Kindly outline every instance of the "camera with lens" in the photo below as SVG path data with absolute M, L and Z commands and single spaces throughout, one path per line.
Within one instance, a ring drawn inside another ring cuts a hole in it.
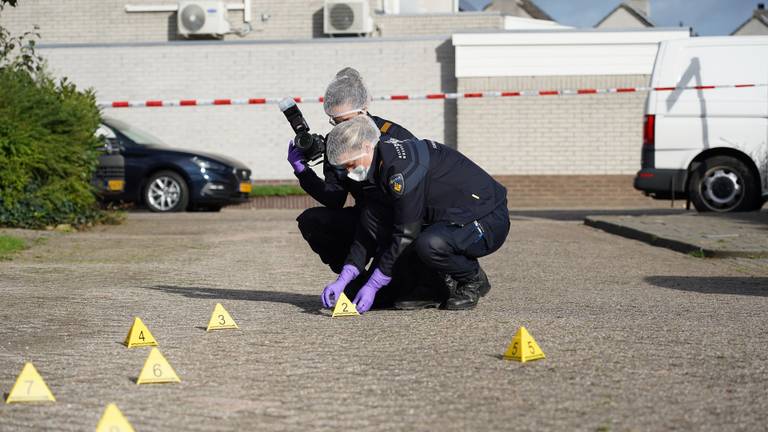
M 311 134 L 309 126 L 295 102 L 292 98 L 286 98 L 280 101 L 279 106 L 281 110 L 286 117 L 296 135 L 294 139 L 294 146 L 300 150 L 306 160 L 310 162 L 322 159 L 326 148 L 325 138 L 319 134 Z

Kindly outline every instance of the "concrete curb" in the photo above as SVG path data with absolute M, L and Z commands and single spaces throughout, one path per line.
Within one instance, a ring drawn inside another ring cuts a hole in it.
M 654 234 L 607 221 L 601 220 L 593 216 L 587 216 L 584 221 L 585 225 L 605 231 L 612 234 L 636 240 L 655 246 L 661 247 L 687 254 L 699 254 L 704 257 L 713 258 L 764 258 L 768 257 L 768 253 L 764 251 L 745 251 L 721 250 L 702 247 L 693 243 L 670 238 L 661 237 Z

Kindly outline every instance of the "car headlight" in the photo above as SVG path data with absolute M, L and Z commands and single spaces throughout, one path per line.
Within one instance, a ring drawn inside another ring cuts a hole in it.
M 201 170 L 203 173 L 209 170 L 212 171 L 226 171 L 227 167 L 219 163 L 210 160 L 204 159 L 197 157 L 193 157 L 192 160 Z

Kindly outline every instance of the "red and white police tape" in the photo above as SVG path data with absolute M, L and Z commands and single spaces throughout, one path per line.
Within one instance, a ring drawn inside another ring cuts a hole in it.
M 654 91 L 659 92 L 693 90 L 707 90 L 731 88 L 743 88 L 768 87 L 768 84 L 737 84 L 733 85 L 709 85 L 678 87 L 623 87 L 598 89 L 593 88 L 545 90 L 501 91 L 472 92 L 458 93 L 438 93 L 426 94 L 374 96 L 371 100 L 378 101 L 431 100 L 447 100 L 481 98 L 548 96 L 590 95 L 599 94 L 649 92 Z M 242 99 L 193 99 L 128 101 L 98 102 L 99 107 L 106 108 L 119 108 L 205 106 L 277 104 L 282 98 L 246 98 Z M 321 97 L 292 97 L 296 103 L 322 103 L 325 98 Z

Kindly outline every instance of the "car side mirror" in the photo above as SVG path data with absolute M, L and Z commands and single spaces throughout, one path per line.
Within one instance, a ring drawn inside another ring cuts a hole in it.
M 115 154 L 120 153 L 123 149 L 124 151 L 124 146 L 116 139 L 107 139 L 107 146 L 108 148 L 110 153 Z
M 120 144 L 116 135 L 111 129 L 102 124 L 98 128 L 94 134 L 101 140 L 103 144 L 100 148 L 103 151 L 108 154 L 115 154 L 121 151 L 123 146 Z
M 118 154 L 120 151 L 120 146 L 117 140 L 105 138 L 103 136 L 101 140 L 102 144 L 98 149 L 105 154 Z

